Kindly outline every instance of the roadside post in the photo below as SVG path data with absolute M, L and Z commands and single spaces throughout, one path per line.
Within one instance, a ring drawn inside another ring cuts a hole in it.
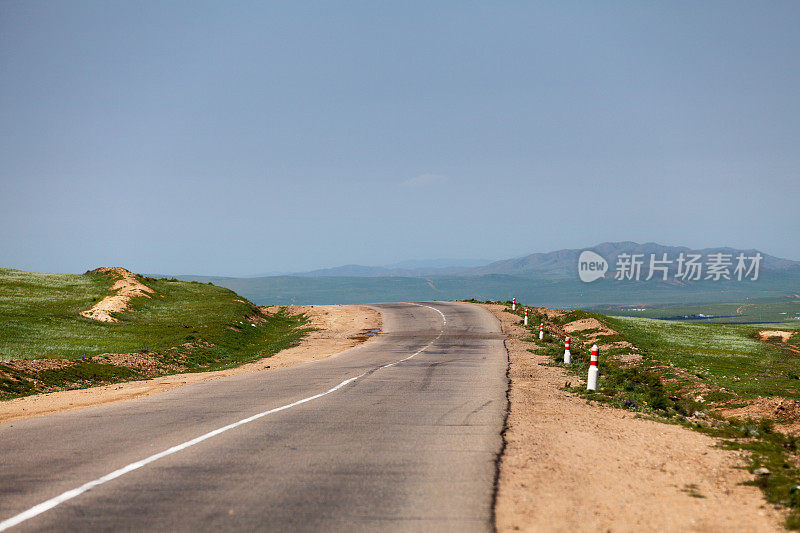
M 516 309 L 516 298 L 512 298 L 512 311 L 515 311 Z
M 599 373 L 598 364 L 598 348 L 596 344 L 592 346 L 591 351 L 590 365 L 588 373 L 587 384 L 587 390 L 592 390 L 596 392 Z
M 539 339 L 542 340 L 544 336 L 543 323 L 540 323 L 539 334 Z
M 566 364 L 570 364 L 571 362 L 570 342 L 570 338 L 566 336 L 565 342 L 564 363 Z
M 526 308 L 524 312 L 524 325 L 527 326 L 528 324 L 528 309 Z

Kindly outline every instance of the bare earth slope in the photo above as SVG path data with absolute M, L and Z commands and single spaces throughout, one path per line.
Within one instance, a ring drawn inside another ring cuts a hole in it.
M 486 305 L 502 322 L 510 359 L 510 409 L 505 437 L 507 444 L 501 461 L 496 504 L 496 524 L 499 531 L 752 531 L 781 531 L 782 514 L 765 504 L 759 488 L 740 484 L 753 478 L 747 471 L 739 469 L 744 463 L 739 453 L 718 448 L 714 439 L 681 427 L 635 418 L 632 414 L 601 405 L 589 404 L 561 389 L 567 381 L 575 381 L 560 368 L 549 366 L 547 358 L 527 351 L 533 344 L 521 341 L 527 332 L 517 325 L 519 317 L 503 311 L 503 305 Z
M 154 291 L 140 282 L 133 273 L 122 267 L 102 267 L 92 271 L 100 273 L 110 273 L 120 276 L 110 288 L 114 294 L 107 296 L 87 310 L 80 313 L 84 317 L 104 322 L 118 322 L 110 313 L 123 311 L 127 308 L 129 300 L 134 297 L 148 297 Z
M 210 380 L 241 373 L 284 367 L 332 356 L 369 339 L 364 332 L 381 327 L 381 315 L 377 310 L 366 306 L 350 305 L 334 306 L 290 306 L 289 311 L 293 313 L 306 313 L 310 319 L 310 326 L 319 329 L 306 336 L 299 345 L 279 352 L 270 357 L 234 368 L 210 372 L 174 374 L 141 381 L 135 381 L 85 389 L 63 391 L 26 397 L 0 402 L 0 423 L 47 414 L 131 399 L 161 392 L 186 384 Z

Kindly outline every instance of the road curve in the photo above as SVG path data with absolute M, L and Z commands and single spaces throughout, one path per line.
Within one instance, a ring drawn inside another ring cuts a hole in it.
M 470 304 L 433 302 L 418 304 L 377 304 L 384 318 L 383 332 L 377 340 L 316 362 L 189 385 L 145 398 L 0 425 L 0 526 L 16 531 L 69 530 L 259 530 L 324 531 L 353 529 L 479 531 L 492 530 L 492 500 L 496 466 L 507 403 L 507 356 L 497 320 L 485 309 Z

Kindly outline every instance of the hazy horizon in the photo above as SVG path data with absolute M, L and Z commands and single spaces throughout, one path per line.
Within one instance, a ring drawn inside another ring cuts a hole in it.
M 535 251 L 519 256 L 490 259 L 449 259 L 439 258 L 406 260 L 395 263 L 379 265 L 370 265 L 349 263 L 345 264 L 334 265 L 302 271 L 276 271 L 246 274 L 235 276 L 228 276 L 211 273 L 199 274 L 191 272 L 147 272 L 143 274 L 151 275 L 208 276 L 252 278 L 260 277 L 302 275 L 320 271 L 336 270 L 342 267 L 355 267 L 378 268 L 407 270 L 422 269 L 441 269 L 457 267 L 466 268 L 484 266 L 497 262 L 508 260 L 521 259 L 530 255 L 555 253 L 564 251 L 593 250 L 603 245 L 631 243 L 637 245 L 655 244 L 661 246 L 678 247 L 683 245 L 667 245 L 651 242 L 636 243 L 631 241 L 621 241 L 613 243 L 609 242 L 598 243 L 588 246 L 575 248 L 543 251 Z M 730 248 L 725 246 L 694 247 L 695 251 L 711 249 L 717 249 Z M 779 259 L 793 259 L 776 256 L 763 249 L 758 251 Z M 348 276 L 345 274 L 338 274 L 334 276 Z
M 488 258 L 497 260 L 556 250 L 587 248 L 606 241 L 656 242 L 674 246 L 754 248 L 779 257 L 800 261 L 797 214 L 800 185 L 800 3 L 755 4 L 742 2 L 465 4 L 457 2 L 361 5 L 320 2 L 299 4 L 81 1 L 56 3 L 9 1 L 0 5 L 0 132 L 0 266 L 38 271 L 77 272 L 104 265 L 121 265 L 138 272 L 233 276 L 305 271 L 348 264 L 385 265 L 411 260 Z

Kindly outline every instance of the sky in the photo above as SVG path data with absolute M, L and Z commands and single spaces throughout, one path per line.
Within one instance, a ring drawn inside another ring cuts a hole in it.
M 0 5 L 0 267 L 76 273 L 99 266 L 120 265 L 138 272 L 238 276 L 300 271 L 346 264 L 379 265 L 424 258 L 505 258 L 621 240 L 691 246 L 752 248 L 800 261 L 800 2 L 179 2 L 53 2 L 4 0 Z

